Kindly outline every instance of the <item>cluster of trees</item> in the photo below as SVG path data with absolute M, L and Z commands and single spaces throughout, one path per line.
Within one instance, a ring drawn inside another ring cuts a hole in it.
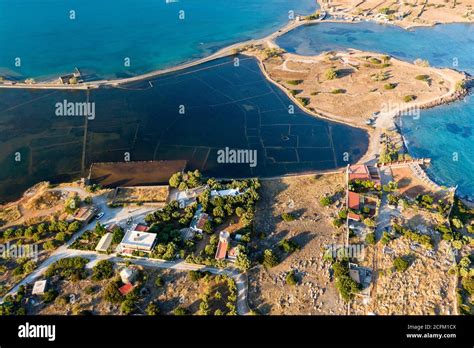
M 336 228 L 338 228 L 342 226 L 346 220 L 348 215 L 348 211 L 347 209 L 343 209 L 338 212 L 338 216 L 337 217 L 333 219 L 333 226 Z
M 0 237 L 6 240 L 16 238 L 30 240 L 34 242 L 38 242 L 46 238 L 50 235 L 54 235 L 56 241 L 63 242 L 67 240 L 81 228 L 81 223 L 76 221 L 71 223 L 64 221 L 51 220 L 52 221 L 29 226 L 26 226 L 14 228 L 9 228 L 1 232 L 0 233 Z
M 245 272 L 246 271 L 251 268 L 251 262 L 247 254 L 247 249 L 243 246 L 241 245 L 237 247 L 239 248 L 238 254 L 235 261 L 235 266 L 239 269 Z
M 466 256 L 461 259 L 455 270 L 457 274 L 461 275 L 461 287 L 457 289 L 457 299 L 459 311 L 462 314 L 472 314 L 473 304 L 471 300 L 474 294 L 474 270 L 473 265 L 474 255 L 469 255 L 471 256 Z M 467 297 L 467 303 L 463 300 Z
M 50 265 L 45 274 L 46 277 L 49 278 L 53 276 L 58 276 L 63 279 L 66 279 L 74 281 L 75 280 L 85 279 L 87 276 L 87 271 L 85 270 L 85 266 L 89 261 L 88 259 L 81 257 L 72 257 L 70 258 L 64 258 L 57 261 Z
M 393 224 L 392 227 L 393 231 L 411 240 L 420 244 L 427 249 L 432 249 L 434 248 L 434 244 L 431 237 L 427 235 L 422 234 L 409 229 L 398 224 Z
M 107 260 L 100 260 L 93 268 L 93 270 L 92 279 L 97 281 L 111 278 L 114 274 L 114 265 L 111 261 Z
M 353 299 L 355 295 L 360 291 L 360 285 L 352 279 L 349 275 L 349 270 L 348 263 L 346 260 L 344 260 L 333 262 L 332 268 L 334 272 L 334 276 L 336 280 L 336 288 L 341 296 L 343 300 L 347 302 Z
M 461 232 L 454 230 L 454 231 L 448 226 L 444 224 L 439 224 L 439 225 L 435 227 L 438 232 L 442 233 L 443 239 L 444 240 L 451 242 L 454 248 L 459 249 L 461 249 L 463 245 L 467 244 L 467 238 L 464 238 Z
M 31 259 L 25 257 L 23 258 L 18 259 L 17 263 L 17 267 L 13 270 L 13 275 L 17 276 L 31 273 L 36 267 L 36 262 L 33 260 L 29 260 Z
M 4 300 L 2 304 L 0 304 L 0 315 L 27 315 L 26 310 L 23 303 L 25 298 L 26 293 L 26 289 L 23 285 L 19 287 L 19 289 L 15 296 L 9 295 L 5 296 Z
M 392 181 L 391 181 L 387 184 L 382 186 L 383 191 L 388 192 L 396 192 L 398 188 L 398 184 L 396 182 Z
M 237 288 L 234 279 L 226 275 L 214 275 L 207 271 L 190 271 L 188 274 L 189 278 L 194 282 L 202 281 L 207 284 L 213 283 L 203 295 L 201 298 L 201 302 L 199 306 L 199 314 L 202 315 L 212 315 L 210 314 L 219 315 L 236 315 L 237 313 L 236 307 L 237 295 Z M 220 286 L 225 281 L 227 296 L 224 296 L 219 290 Z M 174 315 L 183 315 L 188 313 L 182 313 L 176 314 Z M 227 309 L 223 309 L 224 302 Z M 215 307 L 221 307 L 214 310 Z
M 185 174 L 178 172 L 172 175 L 169 181 L 169 186 L 177 188 L 181 191 L 198 187 L 202 185 L 202 176 L 199 170 L 189 171 Z
M 200 195 L 199 200 L 204 212 L 210 214 L 213 218 L 213 224 L 218 225 L 222 224 L 226 218 L 235 215 L 239 217 L 244 226 L 249 226 L 253 221 L 255 209 L 255 203 L 258 201 L 259 197 L 257 190 L 259 186 L 258 181 L 254 181 L 256 185 L 249 187 L 245 193 L 235 196 L 227 196 L 223 197 L 219 196 L 210 197 L 210 190 L 207 190 Z
M 396 146 L 392 143 L 388 141 L 387 140 L 382 148 L 378 161 L 380 163 L 389 163 L 397 161 L 401 159 L 400 155 L 404 156 L 399 153 L 401 149 L 401 147 Z
M 377 190 L 378 192 L 379 188 L 375 186 L 375 182 L 371 180 L 364 180 L 356 179 L 350 181 L 348 187 L 349 185 L 349 190 L 355 192 L 365 192 L 373 190 Z
M 172 242 L 166 243 L 168 244 L 161 243 L 156 246 L 155 247 L 152 252 L 151 255 L 152 258 L 164 259 L 165 260 L 170 260 L 174 259 L 178 251 L 178 247 L 176 243 Z
M 136 308 L 136 304 L 139 298 L 138 287 L 136 287 L 125 296 L 120 293 L 119 288 L 121 283 L 119 279 L 115 278 L 109 282 L 103 291 L 103 296 L 106 301 L 113 304 L 120 304 L 120 309 L 121 313 L 127 315 L 132 313 Z M 148 307 L 147 312 L 148 314 Z

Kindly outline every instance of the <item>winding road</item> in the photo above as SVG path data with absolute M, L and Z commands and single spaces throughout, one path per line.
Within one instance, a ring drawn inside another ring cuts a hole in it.
M 31 273 L 14 286 L 6 295 L 12 295 L 18 292 L 20 286 L 24 285 L 31 284 L 40 278 L 45 273 L 49 266 L 60 259 L 80 256 L 91 260 L 85 268 L 92 268 L 98 261 L 107 260 L 116 263 L 128 262 L 150 268 L 160 268 L 187 271 L 197 270 L 202 271 L 207 271 L 213 274 L 222 274 L 234 278 L 237 289 L 237 311 L 239 315 L 247 315 L 251 313 L 247 303 L 248 284 L 247 275 L 239 272 L 236 268 L 221 269 L 210 267 L 203 265 L 193 264 L 182 261 L 169 261 L 139 257 L 125 258 L 112 254 L 100 254 L 94 251 L 75 250 L 69 248 L 85 231 L 93 229 L 97 221 L 94 219 L 87 225 L 82 228 L 66 243 L 58 248 L 43 262 Z M 157 209 L 153 207 L 141 207 L 132 211 L 129 207 L 115 208 L 108 207 L 106 194 L 94 197 L 93 204 L 101 210 L 105 214 L 100 221 L 104 224 L 114 224 L 126 226 L 126 222 L 131 216 L 134 221 L 143 221 L 145 216 L 149 213 Z M 89 194 L 81 188 L 75 187 L 66 187 L 60 189 L 64 191 L 77 193 L 82 197 Z M 3 303 L 3 296 L 0 303 Z

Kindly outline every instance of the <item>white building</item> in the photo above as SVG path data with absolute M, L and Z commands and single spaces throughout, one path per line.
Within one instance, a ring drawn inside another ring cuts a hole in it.
M 107 252 L 109 247 L 110 247 L 113 237 L 113 234 L 111 233 L 105 233 L 100 240 L 97 245 L 95 249 L 96 251 L 101 252 Z
M 131 254 L 135 251 L 139 251 L 149 253 L 151 252 L 154 246 L 156 238 L 156 234 L 147 232 L 137 231 L 132 229 L 127 231 L 124 237 L 118 247 L 117 250 L 118 253 Z
M 120 276 L 123 283 L 126 284 L 132 284 L 135 280 L 137 276 L 138 272 L 137 270 L 133 268 L 127 267 L 128 268 L 124 268 L 120 273 Z
M 45 293 L 47 285 L 47 281 L 45 280 L 39 280 L 41 281 L 36 281 L 34 284 L 32 292 L 32 295 L 42 295 Z

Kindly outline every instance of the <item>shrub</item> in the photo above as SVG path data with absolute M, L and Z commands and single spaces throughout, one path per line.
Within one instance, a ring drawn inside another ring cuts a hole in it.
M 405 272 L 408 268 L 410 265 L 408 261 L 403 257 L 398 257 L 394 259 L 393 264 L 393 265 L 398 272 Z
M 327 70 L 326 69 L 325 76 L 327 80 L 332 80 L 337 78 L 338 77 L 338 73 L 337 72 L 334 68 L 331 68 Z
M 157 276 L 155 280 L 155 285 L 158 287 L 162 287 L 164 285 L 164 281 L 163 277 L 159 276 Z
M 302 80 L 291 80 L 287 81 L 288 84 L 293 85 L 298 85 L 302 83 L 304 81 Z
M 384 85 L 384 89 L 388 90 L 392 90 L 392 89 L 396 88 L 397 85 L 393 83 L 389 83 Z
M 287 239 L 282 239 L 278 244 L 279 248 L 286 253 L 291 253 L 295 251 L 300 249 L 300 246 L 294 241 Z
M 280 215 L 282 216 L 281 217 L 284 221 L 289 222 L 290 222 L 295 220 L 295 216 L 293 214 L 289 213 L 284 213 Z
M 264 252 L 263 261 L 263 265 L 270 268 L 275 266 L 278 265 L 279 261 L 277 257 L 273 252 L 271 249 L 266 249 Z
M 370 245 L 374 245 L 376 244 L 376 240 L 375 233 L 371 233 L 367 234 L 365 241 Z
M 462 280 L 462 285 L 465 290 L 472 296 L 474 293 L 474 277 L 470 276 L 471 277 L 464 277 Z
M 417 80 L 424 81 L 426 81 L 424 82 L 429 81 L 430 77 L 427 75 L 418 75 L 414 78 Z
M 320 199 L 320 204 L 324 207 L 328 206 L 332 204 L 332 199 L 330 197 L 325 196 L 321 198 Z
M 160 314 L 159 313 L 159 308 L 155 302 L 150 302 L 146 308 L 145 310 L 146 314 L 151 316 Z
M 173 312 L 174 315 L 178 316 L 182 315 L 186 315 L 188 314 L 188 310 L 185 308 L 181 307 L 177 307 Z
M 285 280 L 286 278 L 286 284 L 294 286 L 295 285 L 297 285 L 298 281 L 298 279 L 294 271 L 292 270 L 287 274 Z
M 119 290 L 118 283 L 117 281 L 112 281 L 105 287 L 104 292 L 104 298 L 107 302 L 114 303 L 118 303 L 122 302 L 123 298 L 123 297 Z
M 58 295 L 58 294 L 55 290 L 51 289 L 44 293 L 44 294 L 42 297 L 42 298 L 45 303 L 49 303 L 54 301 Z
M 404 95 L 403 101 L 407 103 L 413 101 L 417 98 L 415 95 L 406 95 L 405 97 Z
M 112 262 L 108 260 L 100 260 L 93 268 L 93 272 L 92 279 L 97 281 L 100 280 L 107 279 L 111 278 L 114 274 L 114 270 L 113 268 L 114 266 Z

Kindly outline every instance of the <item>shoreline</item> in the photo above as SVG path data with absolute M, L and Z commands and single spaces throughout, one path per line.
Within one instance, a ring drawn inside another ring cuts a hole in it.
M 358 2 L 352 5 L 343 1 L 340 3 L 332 3 L 328 0 L 316 0 L 321 10 L 327 12 L 327 14 L 333 17 L 341 17 L 345 20 L 351 22 L 361 22 L 368 21 L 380 24 L 394 25 L 403 29 L 408 30 L 415 28 L 429 27 L 433 27 L 437 25 L 448 24 L 474 24 L 474 22 L 470 17 L 472 13 L 466 17 L 459 14 L 453 13 L 443 6 L 443 10 L 438 12 L 443 13 L 443 16 L 456 16 L 447 20 L 433 19 L 421 19 L 422 14 L 429 12 L 433 8 L 428 8 L 427 3 L 424 3 L 420 13 L 414 19 L 409 20 L 408 17 L 412 14 L 411 10 L 402 12 L 402 17 L 389 16 L 387 12 L 381 16 L 382 12 L 374 13 L 371 12 L 381 6 L 385 6 L 389 9 L 397 3 L 391 3 L 384 1 L 371 4 L 374 7 L 365 9 L 369 13 L 364 13 L 363 9 L 358 7 L 363 4 L 367 5 L 371 2 L 366 1 Z M 356 13 L 352 12 L 357 8 L 362 12 Z M 415 22 L 416 19 L 426 21 L 424 22 Z M 331 11 L 331 4 L 333 10 L 336 9 L 335 11 Z M 471 8 L 467 5 L 467 9 Z
M 300 110 L 309 115 L 318 118 L 352 127 L 364 130 L 368 137 L 367 149 L 356 163 L 365 163 L 375 160 L 380 150 L 379 139 L 386 125 L 379 125 L 379 118 L 373 127 L 360 125 L 346 119 L 348 118 L 316 109 L 312 111 L 304 106 L 282 85 L 272 79 L 267 71 L 261 58 L 255 55 L 237 51 L 249 45 L 265 45 L 272 48 L 280 48 L 274 41 L 279 37 L 299 27 L 327 22 L 338 23 L 360 23 L 365 21 L 341 20 L 332 19 L 322 20 L 318 19 L 314 20 L 296 19 L 275 32 L 260 39 L 254 39 L 229 45 L 206 57 L 164 69 L 157 70 L 144 74 L 122 79 L 92 81 L 75 85 L 66 85 L 39 83 L 35 84 L 20 84 L 10 85 L 0 84 L 0 88 L 37 89 L 47 89 L 86 90 L 104 87 L 117 87 L 135 82 L 141 81 L 189 68 L 222 58 L 239 54 L 257 59 L 260 70 L 267 80 L 281 90 Z M 396 125 L 396 121 L 401 117 L 403 112 L 415 107 L 425 109 L 448 104 L 458 101 L 471 92 L 473 79 L 468 73 L 462 72 L 465 76 L 464 81 L 469 81 L 465 88 L 457 92 L 453 85 L 448 92 L 441 96 L 428 101 L 408 104 L 403 108 L 393 111 L 386 117 L 395 130 L 403 137 L 402 133 Z M 303 173 L 292 173 L 274 177 L 272 178 L 303 175 L 316 175 L 322 171 L 308 171 Z M 406 30 L 410 27 L 403 27 L 395 23 L 382 23 L 372 20 L 367 20 L 378 24 L 394 25 Z M 450 23 L 436 23 L 429 25 L 417 25 L 411 27 L 432 26 Z M 439 73 L 447 68 L 433 68 Z M 335 168 L 330 171 L 337 172 L 342 168 Z M 269 178 L 260 178 L 264 181 Z M 447 69 L 455 71 L 455 69 Z
M 0 84 L 0 88 L 11 89 L 46 89 L 69 90 L 87 90 L 105 87 L 118 87 L 136 82 L 148 80 L 153 78 L 193 67 L 222 58 L 235 55 L 239 49 L 249 45 L 267 44 L 274 47 L 280 47 L 275 43 L 275 39 L 303 26 L 309 26 L 324 23 L 334 23 L 357 24 L 367 22 L 383 25 L 394 26 L 406 30 L 414 28 L 429 27 L 434 27 L 438 25 L 457 24 L 470 24 L 474 25 L 472 22 L 439 22 L 431 24 L 413 24 L 409 26 L 403 26 L 398 23 L 377 21 L 371 18 L 354 20 L 354 18 L 350 19 L 322 19 L 308 20 L 303 18 L 291 21 L 276 31 L 262 38 L 243 41 L 227 46 L 208 56 L 186 62 L 166 68 L 154 70 L 147 73 L 125 78 L 105 79 L 75 84 L 67 84 L 51 83 L 50 80 L 33 83 L 16 82 L 7 80 Z
M 132 77 L 113 79 L 103 79 L 95 81 L 85 82 L 79 83 L 75 85 L 67 84 L 67 85 L 42 81 L 35 83 L 30 83 L 7 81 L 0 83 L 0 88 L 15 89 L 49 89 L 72 90 L 84 90 L 95 89 L 108 86 L 115 87 L 132 83 L 146 80 L 170 73 L 186 69 L 212 61 L 222 58 L 235 55 L 239 49 L 248 45 L 256 45 L 266 43 L 276 46 L 275 39 L 299 27 L 313 24 L 322 23 L 321 19 L 310 20 L 300 19 L 305 16 L 298 16 L 297 19 L 292 20 L 276 31 L 262 38 L 243 41 L 224 47 L 212 54 L 199 59 L 186 62 L 163 69 L 154 70 L 144 74 L 140 74 Z M 315 11 L 319 10 L 316 7 Z

